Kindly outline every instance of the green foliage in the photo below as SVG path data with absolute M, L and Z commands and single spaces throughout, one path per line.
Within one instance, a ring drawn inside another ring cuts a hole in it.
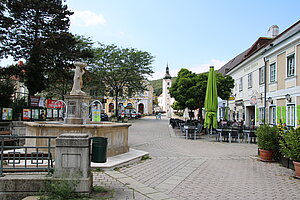
M 141 157 L 141 159 L 142 161 L 150 159 L 152 159 L 149 155 L 145 155 Z
M 22 58 L 26 60 L 23 70 L 25 74 L 23 78 L 26 85 L 29 91 L 29 95 L 33 95 L 45 89 L 50 83 L 59 82 L 66 79 L 64 71 L 70 69 L 70 61 L 75 60 L 74 46 L 76 42 L 72 34 L 67 33 L 69 26 L 69 17 L 72 13 L 62 1 L 46 0 L 11 0 L 5 2 L 6 10 L 5 14 L 12 22 L 9 29 L 6 34 L 5 48 L 8 48 L 11 56 L 16 60 Z M 1 23 L 1 28 L 4 28 Z
M 300 128 L 296 128 L 298 129 L 292 129 L 289 131 L 283 134 L 282 139 L 280 142 L 281 152 L 288 158 L 292 159 L 293 161 L 300 162 Z
M 106 86 L 107 94 L 111 93 L 116 101 L 115 105 L 118 105 L 118 97 L 130 96 L 133 94 L 141 92 L 146 89 L 145 82 L 149 76 L 153 73 L 151 65 L 153 61 L 153 57 L 150 53 L 141 51 L 131 48 L 120 48 L 115 45 L 109 45 L 99 44 L 99 47 L 95 48 L 94 55 L 95 55 L 93 63 L 91 67 L 91 73 L 94 74 L 96 79 L 102 82 L 101 86 L 102 85 Z M 118 113 L 118 109 L 116 106 L 115 113 L 116 115 Z
M 272 127 L 268 125 L 264 124 L 264 125 L 259 126 L 255 132 L 255 133 L 257 136 L 257 140 L 258 148 L 261 149 L 265 150 L 274 151 L 275 153 L 279 152 L 279 130 L 277 126 Z
M 6 5 L 8 0 L 1 0 L 0 3 L 0 59 L 7 56 L 8 52 L 9 52 L 9 48 L 7 45 L 7 40 L 9 40 L 9 36 L 8 35 L 9 29 L 13 22 L 11 18 L 6 14 L 7 10 L 7 6 Z
M 62 200 L 75 199 L 79 197 L 79 194 L 75 192 L 75 189 L 79 182 L 78 180 L 74 179 L 65 179 L 61 180 L 50 180 L 48 184 L 47 185 L 47 191 L 45 192 L 45 196 L 39 199 L 41 200 Z
M 117 171 L 119 172 L 121 169 L 120 167 L 116 167 L 112 170 Z
M 96 168 L 95 171 L 103 173 L 104 171 L 104 170 L 100 168 Z
M 164 79 L 158 79 L 156 80 L 151 80 L 150 83 L 152 86 L 154 90 L 154 95 L 158 97 L 158 95 L 159 97 L 161 93 L 162 95 L 162 80 Z M 173 84 L 176 80 L 176 77 L 172 77 L 171 80 Z
M 101 186 L 94 186 L 93 189 L 94 192 L 105 193 L 111 191 Z
M 208 72 L 204 73 L 198 74 L 193 73 L 187 69 L 181 69 L 178 73 L 178 75 L 175 82 L 174 82 L 169 90 L 172 97 L 174 97 L 177 103 L 172 107 L 175 109 L 183 109 L 187 107 L 192 110 L 199 108 L 201 110 L 203 109 L 204 103 L 208 77 Z M 219 97 L 223 99 L 228 99 L 231 93 L 231 90 L 234 86 L 234 80 L 229 76 L 224 76 L 220 73 L 216 73 L 217 91 Z
M 12 81 L 7 79 L 1 80 L 0 78 L 0 99 L 1 99 L 0 103 L 0 107 L 11 107 L 12 105 L 13 99 L 13 95 L 15 91 L 14 85 Z
M 196 74 L 186 69 L 181 69 L 178 73 L 177 79 L 176 80 L 169 89 L 170 93 L 171 96 L 174 97 L 177 103 L 176 104 L 177 107 L 183 108 L 187 107 L 193 110 L 194 109 L 198 108 L 196 98 L 196 92 L 197 94 L 196 87 Z

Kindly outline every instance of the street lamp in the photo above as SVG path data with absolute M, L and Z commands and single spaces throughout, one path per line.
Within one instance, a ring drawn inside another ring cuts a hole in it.
M 291 102 L 291 98 L 290 94 L 286 94 L 285 97 L 287 101 L 287 102 Z
M 268 97 L 267 101 L 271 104 L 273 104 L 273 100 L 272 97 Z

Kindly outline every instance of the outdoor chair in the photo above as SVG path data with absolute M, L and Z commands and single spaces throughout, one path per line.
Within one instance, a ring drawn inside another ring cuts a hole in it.
M 235 140 L 237 143 L 237 141 L 240 142 L 240 137 L 239 130 L 237 129 L 231 129 L 230 132 L 229 138 L 230 136 L 229 141 L 231 144 L 231 141 Z
M 197 135 L 196 131 L 196 127 L 194 126 L 186 126 L 184 127 L 185 131 L 185 138 L 188 139 L 192 139 L 190 138 L 196 139 L 196 133 Z
M 217 141 L 221 141 L 219 142 L 225 141 L 229 141 L 229 131 L 231 130 L 227 129 L 217 129 L 216 140 Z

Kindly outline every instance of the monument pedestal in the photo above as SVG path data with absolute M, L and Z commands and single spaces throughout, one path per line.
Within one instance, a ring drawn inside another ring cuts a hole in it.
M 88 96 L 83 94 L 81 95 L 67 95 L 66 94 L 65 99 L 67 106 L 67 116 L 65 119 L 64 123 L 67 124 L 85 124 L 88 119 L 89 106 L 90 96 Z
M 66 180 L 78 182 L 77 183 L 75 192 L 90 193 L 92 188 L 92 174 L 90 170 L 90 139 L 89 134 L 81 133 L 66 133 L 60 135 L 56 140 L 56 145 L 55 166 L 54 177 L 60 179 L 62 178 Z

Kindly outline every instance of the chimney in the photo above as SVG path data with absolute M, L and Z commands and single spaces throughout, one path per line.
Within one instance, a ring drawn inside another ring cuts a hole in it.
M 274 38 L 279 35 L 279 27 L 276 25 L 272 25 L 268 30 L 267 35 L 268 33 L 268 37 L 273 38 Z

